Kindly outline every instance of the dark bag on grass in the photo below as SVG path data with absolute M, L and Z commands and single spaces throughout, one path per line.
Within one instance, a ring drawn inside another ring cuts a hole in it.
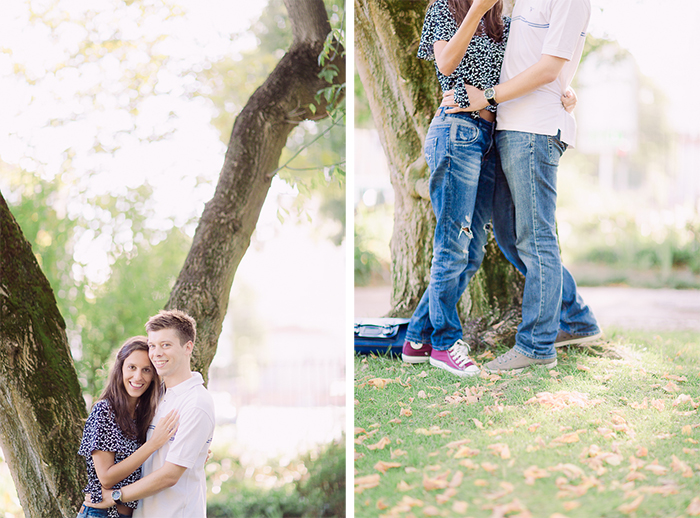
M 356 353 L 363 354 L 375 353 L 376 354 L 385 354 L 400 355 L 410 319 L 406 318 L 362 318 L 354 322 L 354 348 Z

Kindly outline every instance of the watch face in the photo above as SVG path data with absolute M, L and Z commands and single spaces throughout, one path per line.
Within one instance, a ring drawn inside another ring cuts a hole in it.
M 484 95 L 486 99 L 493 99 L 495 95 L 495 91 L 493 88 L 489 88 L 484 91 Z
M 115 502 L 119 500 L 121 500 L 121 492 L 119 489 L 112 491 L 112 498 Z

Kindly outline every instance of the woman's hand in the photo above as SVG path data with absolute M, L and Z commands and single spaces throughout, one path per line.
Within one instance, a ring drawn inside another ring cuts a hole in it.
M 478 99 L 479 95 L 482 91 L 470 85 L 466 85 L 466 87 L 470 101 L 470 106 L 467 108 L 462 108 L 454 101 L 454 90 L 449 90 L 443 93 L 442 104 L 439 106 L 448 108 L 445 113 L 471 112 L 474 111 L 478 111 L 488 105 L 482 93 L 481 98 L 484 99 L 484 106 L 475 106 L 474 99 Z
M 474 0 L 472 4 L 472 8 L 476 8 L 481 9 L 485 13 L 491 9 L 499 0 Z
M 154 450 L 156 450 L 163 446 L 175 433 L 179 426 L 179 413 L 174 409 L 168 413 L 165 417 L 161 418 L 156 426 L 152 435 L 148 442 L 154 446 Z
M 566 111 L 569 113 L 573 112 L 574 109 L 577 103 L 577 97 L 574 90 L 570 86 L 565 93 L 561 98 L 561 101 Z

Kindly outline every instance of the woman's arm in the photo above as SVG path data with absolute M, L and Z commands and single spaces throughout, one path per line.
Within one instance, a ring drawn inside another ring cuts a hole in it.
M 448 41 L 436 41 L 433 45 L 433 50 L 438 68 L 443 75 L 448 76 L 454 72 L 466 53 L 467 48 L 471 40 L 479 25 L 481 19 L 498 0 L 475 0 L 454 36 Z
M 110 488 L 126 478 L 140 467 L 150 455 L 164 445 L 176 431 L 179 425 L 179 416 L 175 409 L 167 415 L 160 419 L 150 439 L 128 457 L 115 465 L 115 453 L 111 452 L 96 450 L 92 452 L 92 456 L 98 478 L 103 487 Z

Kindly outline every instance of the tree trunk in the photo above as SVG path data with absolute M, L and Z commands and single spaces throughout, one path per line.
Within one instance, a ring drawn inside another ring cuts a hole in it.
M 193 368 L 201 372 L 206 381 L 208 368 L 214 356 L 227 306 L 235 272 L 248 246 L 289 134 L 299 122 L 311 118 L 318 119 L 328 116 L 322 103 L 313 114 L 307 106 L 315 102 L 316 92 L 330 84 L 317 76 L 320 71 L 318 58 L 330 29 L 330 23 L 322 0 L 285 0 L 294 35 L 291 47 L 262 86 L 253 94 L 235 122 L 225 160 L 214 196 L 206 205 L 195 234 L 192 246 L 166 307 L 184 310 L 197 320 L 198 336 L 193 356 Z M 337 84 L 345 82 L 345 59 L 339 56 L 333 63 L 340 68 Z
M 64 321 L 58 310 L 53 293 L 32 252 L 30 245 L 24 238 L 2 195 L 0 195 L 0 443 L 14 480 L 26 517 L 74 517 L 83 499 L 81 487 L 87 482 L 84 459 L 77 454 L 84 422 L 87 414 L 66 337 Z
M 0 194 L 0 443 L 11 470 L 24 512 L 29 517 L 74 517 L 83 498 L 81 490 L 86 481 L 85 462 L 77 454 L 86 413 L 85 405 L 67 344 L 64 321 L 57 309 L 53 293 L 17 223 Z M 265 82 L 253 95 L 235 122 L 230 142 L 214 197 L 206 206 L 195 235 L 191 249 L 166 307 L 184 309 L 198 321 L 198 338 L 192 366 L 205 377 L 216 349 L 235 271 L 248 246 L 289 134 L 298 123 L 309 118 L 319 119 L 328 115 L 323 100 L 314 112 L 309 109 L 318 91 L 329 84 L 317 76 L 321 69 L 317 61 L 331 27 L 322 0 L 285 0 L 294 34 L 292 46 Z M 340 69 L 335 84 L 345 83 L 344 57 L 338 55 L 333 62 Z
M 441 94 L 433 63 L 416 58 L 427 4 L 427 0 L 355 0 L 355 61 L 389 165 L 392 184 L 395 192 L 394 227 L 391 243 L 392 265 L 392 316 L 410 316 L 428 285 L 435 220 L 429 199 L 428 186 L 429 172 L 423 154 L 423 142 L 431 120 L 439 105 Z M 502 255 L 491 237 L 482 268 L 474 277 L 460 303 L 460 311 L 466 338 L 470 340 L 500 341 L 513 339 L 518 318 L 522 291 L 522 278 Z

